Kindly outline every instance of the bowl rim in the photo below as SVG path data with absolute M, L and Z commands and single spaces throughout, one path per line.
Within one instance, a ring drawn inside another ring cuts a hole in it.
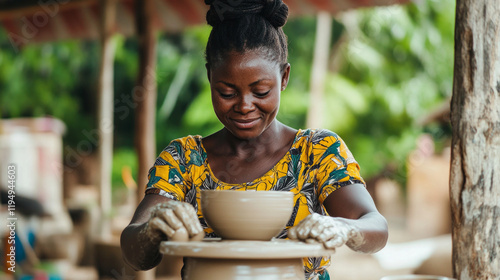
M 450 278 L 445 276 L 429 275 L 407 274 L 409 275 L 390 275 L 382 277 L 380 280 L 401 280 L 405 279 L 410 280 L 420 279 L 439 280 L 455 280 L 454 278 Z

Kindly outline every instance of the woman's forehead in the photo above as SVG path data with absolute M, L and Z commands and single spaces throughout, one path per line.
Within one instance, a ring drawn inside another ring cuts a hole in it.
M 233 51 L 229 52 L 215 65 L 210 69 L 217 72 L 221 71 L 223 72 L 230 71 L 241 71 L 253 69 L 260 69 L 260 71 L 269 71 L 271 72 L 280 70 L 279 63 L 271 59 L 265 52 L 258 50 L 252 50 L 241 52 Z

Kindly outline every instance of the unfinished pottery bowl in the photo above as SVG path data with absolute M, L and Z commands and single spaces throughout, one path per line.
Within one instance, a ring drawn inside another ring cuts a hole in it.
M 390 276 L 382 277 L 381 280 L 456 280 L 451 278 L 439 276 L 423 275 L 397 275 L 393 276 Z
M 266 241 L 271 239 L 282 231 L 289 220 L 293 210 L 293 193 L 281 191 L 243 191 L 221 190 L 203 190 L 201 193 L 201 210 L 206 221 L 209 225 L 222 239 L 237 240 L 262 240 Z

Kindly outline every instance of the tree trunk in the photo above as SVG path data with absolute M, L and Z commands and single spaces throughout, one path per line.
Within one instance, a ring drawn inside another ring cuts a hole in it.
M 453 267 L 455 277 L 460 280 L 467 279 L 500 279 L 500 15 L 500 6 L 498 0 L 458 0 L 456 13 L 455 54 L 455 71 L 451 118 L 453 129 L 452 158 L 451 163 L 450 184 L 453 233 Z

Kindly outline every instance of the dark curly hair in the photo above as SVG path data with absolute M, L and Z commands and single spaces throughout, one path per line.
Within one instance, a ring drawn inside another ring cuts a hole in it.
M 211 6 L 206 16 L 207 23 L 213 27 L 206 48 L 205 55 L 207 63 L 210 67 L 224 60 L 225 56 L 231 51 L 242 52 L 250 50 L 256 50 L 261 51 L 270 59 L 277 62 L 281 65 L 286 64 L 288 55 L 287 38 L 281 27 L 285 24 L 288 16 L 288 6 L 281 0 L 205 0 L 205 3 Z

